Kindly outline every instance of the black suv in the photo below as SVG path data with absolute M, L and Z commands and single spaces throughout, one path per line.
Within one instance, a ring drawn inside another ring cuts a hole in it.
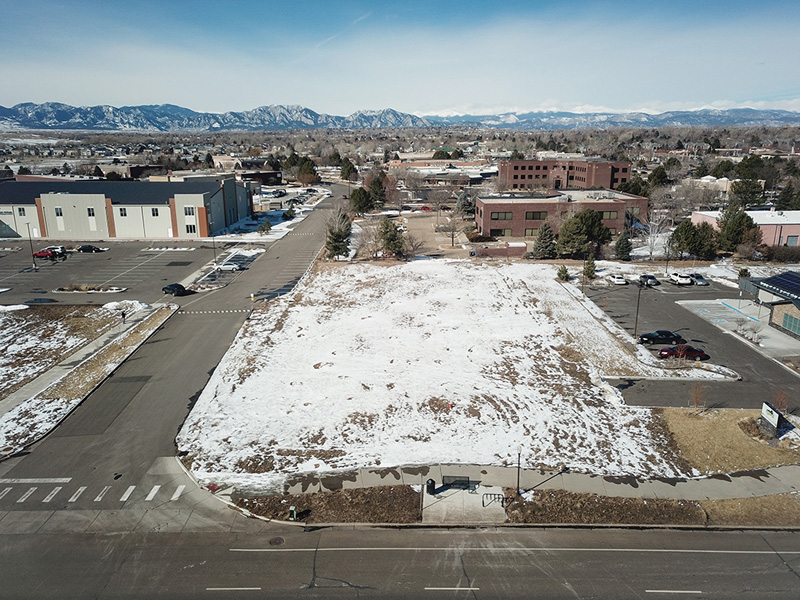
M 165 294 L 170 294 L 174 296 L 182 296 L 187 294 L 187 290 L 181 284 L 177 283 L 172 283 L 167 285 L 162 288 L 162 292 Z
M 639 336 L 638 342 L 642 344 L 665 344 L 672 345 L 685 343 L 685 341 L 679 334 L 666 330 L 658 330 L 653 332 L 643 334 Z

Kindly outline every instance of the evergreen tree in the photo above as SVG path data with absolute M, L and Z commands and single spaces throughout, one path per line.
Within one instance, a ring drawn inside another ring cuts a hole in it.
M 553 230 L 548 223 L 544 223 L 537 233 L 532 252 L 534 257 L 538 259 L 548 259 L 555 258 L 556 254 L 556 245 L 555 236 Z
M 603 224 L 601 214 L 592 209 L 584 209 L 566 221 L 559 232 L 557 247 L 557 255 L 562 256 L 584 256 L 587 252 L 598 253 L 601 247 L 611 240 L 611 231 Z
M 589 279 L 593 279 L 595 276 L 596 266 L 594 256 L 590 253 L 585 262 L 583 270 L 583 274 L 585 278 Z
M 715 178 L 729 177 L 734 174 L 735 167 L 732 161 L 726 159 L 720 162 L 712 169 L 711 173 Z
M 436 151 L 435 151 L 432 157 L 433 160 L 446 160 L 451 158 L 449 154 L 445 151 L 441 149 L 440 149 Z
M 705 260 L 711 260 L 715 258 L 717 252 L 716 233 L 713 227 L 710 223 L 704 222 L 695 228 L 694 245 L 690 252 L 698 258 Z
M 373 208 L 380 208 L 386 203 L 386 197 L 385 190 L 383 186 L 383 173 L 382 171 L 377 175 L 373 176 L 373 177 L 369 184 L 369 188 L 368 192 L 370 197 L 370 201 Z
M 348 238 L 352 229 L 352 224 L 350 218 L 343 209 L 339 205 L 333 212 L 327 222 L 327 234 L 325 246 L 328 258 L 335 258 L 339 256 L 346 256 L 349 252 L 349 245 Z
M 683 258 L 684 254 L 691 253 L 695 245 L 696 228 L 690 220 L 684 220 L 675 229 L 669 239 L 669 247 L 671 251 L 678 255 L 679 258 Z
M 696 178 L 700 178 L 704 177 L 710 173 L 709 167 L 705 161 L 703 159 L 694 171 L 694 175 Z
M 746 207 L 759 202 L 763 196 L 763 190 L 760 183 L 754 179 L 743 179 L 734 182 L 731 186 L 731 194 L 734 200 L 738 202 L 741 206 Z
M 557 278 L 561 281 L 567 281 L 569 278 L 569 274 L 566 265 L 561 265 L 557 272 Z
M 557 243 L 557 254 L 560 256 L 583 256 L 588 249 L 588 241 L 585 234 L 582 229 L 580 224 L 574 216 L 563 224 L 559 231 Z
M 28 175 L 32 174 L 30 169 L 29 168 L 25 166 L 21 166 L 17 171 L 17 175 Z
M 364 188 L 358 187 L 351 192 L 350 199 L 350 206 L 353 213 L 358 215 L 362 215 L 370 211 L 374 208 L 370 195 Z
M 459 195 L 457 199 L 456 205 L 456 209 L 466 215 L 474 215 L 475 211 L 475 198 L 470 194 L 466 191 L 462 191 Z
M 650 188 L 662 186 L 667 185 L 670 181 L 668 173 L 664 166 L 659 165 L 649 174 L 647 179 L 647 183 Z
M 405 243 L 402 235 L 393 221 L 386 217 L 381 220 L 378 229 L 378 234 L 384 253 L 389 255 L 398 256 L 402 255 L 405 247 Z
M 718 221 L 717 244 L 719 249 L 723 251 L 733 252 L 745 239 L 747 231 L 758 228 L 753 221 L 737 203 L 733 203 L 725 210 Z
M 315 164 L 310 159 L 304 158 L 299 167 L 297 177 L 298 181 L 305 185 L 309 185 L 312 183 L 318 182 L 320 178 L 317 173 Z
M 341 179 L 345 180 L 350 181 L 352 176 L 358 173 L 356 166 L 346 157 L 342 161 L 340 175 Z
M 795 198 L 795 190 L 792 182 L 788 182 L 781 191 L 776 200 L 775 206 L 777 210 L 790 210 Z
M 633 249 L 633 245 L 631 240 L 626 231 L 623 232 L 618 239 L 615 246 L 615 255 L 618 260 L 629 261 L 631 257 L 631 253 Z

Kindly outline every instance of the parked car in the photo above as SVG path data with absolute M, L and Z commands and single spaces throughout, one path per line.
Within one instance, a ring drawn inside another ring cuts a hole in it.
M 659 330 L 642 334 L 640 334 L 638 342 L 642 344 L 680 344 L 684 342 L 683 338 L 678 334 L 668 330 Z
M 421 205 L 420 210 L 425 211 L 432 211 L 432 208 L 431 208 L 427 206 L 422 206 Z
M 55 261 L 58 260 L 66 260 L 67 256 L 66 253 L 61 253 L 57 251 L 50 248 L 45 248 L 32 253 L 32 256 L 36 258 L 46 259 Z
M 680 344 L 675 346 L 664 348 L 659 351 L 659 358 L 676 358 L 691 359 L 696 361 L 705 360 L 710 358 L 703 349 L 697 348 L 684 344 Z
M 670 281 L 674 284 L 681 286 L 682 285 L 692 285 L 692 279 L 687 275 L 678 272 L 674 272 L 669 274 Z
M 629 282 L 622 275 L 618 274 L 612 274 L 611 277 L 612 283 L 616 285 L 627 285 Z
M 45 248 L 45 250 L 52 250 L 55 254 L 66 256 L 67 252 L 66 248 L 62 245 L 53 245 Z
M 695 285 L 702 286 L 708 286 L 709 282 L 700 274 L 696 273 L 689 273 L 689 277 Z
M 640 284 L 649 287 L 660 285 L 660 281 L 653 275 L 649 274 L 640 275 L 639 280 Z
M 83 253 L 97 253 L 106 251 L 106 249 L 97 247 L 92 245 L 81 245 L 76 248 L 76 252 Z
M 162 292 L 165 294 L 170 294 L 174 296 L 182 296 L 187 294 L 187 291 L 184 286 L 178 283 L 172 283 L 167 285 L 162 288 Z
M 241 270 L 242 268 L 240 265 L 234 262 L 226 262 L 216 265 L 215 269 L 219 271 L 227 271 L 231 272 Z

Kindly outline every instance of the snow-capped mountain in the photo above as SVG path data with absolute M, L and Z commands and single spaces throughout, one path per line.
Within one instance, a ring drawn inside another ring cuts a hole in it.
M 767 126 L 800 125 L 800 113 L 778 110 L 734 109 L 706 109 L 694 111 L 674 111 L 657 114 L 639 112 L 617 113 L 580 113 L 553 111 L 483 115 L 418 116 L 389 109 L 373 111 L 358 111 L 348 116 L 326 115 L 298 105 L 271 105 L 240 112 L 211 113 L 199 112 L 169 104 L 114 107 L 110 106 L 76 107 L 59 103 L 24 103 L 8 108 L 0 106 L 0 130 L 48 129 L 122 131 L 223 131 L 331 128 L 361 129 L 445 126 L 469 126 L 529 130 L 579 129 L 603 129 L 619 127 L 709 126 Z

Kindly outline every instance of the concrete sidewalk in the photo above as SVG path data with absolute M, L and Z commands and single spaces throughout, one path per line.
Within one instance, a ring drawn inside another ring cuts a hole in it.
M 424 494 L 423 523 L 503 523 L 506 517 L 499 500 L 504 496 L 504 488 L 516 489 L 518 470 L 514 467 L 445 464 L 422 467 L 411 466 L 383 469 L 364 469 L 338 474 L 312 474 L 288 479 L 282 491 L 293 494 L 388 485 L 410 485 L 424 488 L 427 479 L 434 479 L 436 490 L 434 495 Z M 800 491 L 800 465 L 791 465 L 725 475 L 717 475 L 700 478 L 663 478 L 645 479 L 594 475 L 565 471 L 519 470 L 520 491 L 556 489 L 615 497 L 637 497 L 696 501 L 712 499 L 746 498 Z M 463 489 L 442 485 L 444 476 L 469 478 L 469 489 Z
M 675 302 L 722 330 L 728 332 L 735 337 L 742 343 L 749 345 L 763 355 L 777 360 L 783 365 L 782 358 L 800 356 L 800 341 L 768 325 L 770 312 L 768 307 L 755 304 L 752 300 L 742 299 L 720 299 L 718 300 L 680 300 Z M 756 344 L 736 332 L 738 327 L 737 320 L 746 320 L 745 327 L 759 327 L 760 342 Z

